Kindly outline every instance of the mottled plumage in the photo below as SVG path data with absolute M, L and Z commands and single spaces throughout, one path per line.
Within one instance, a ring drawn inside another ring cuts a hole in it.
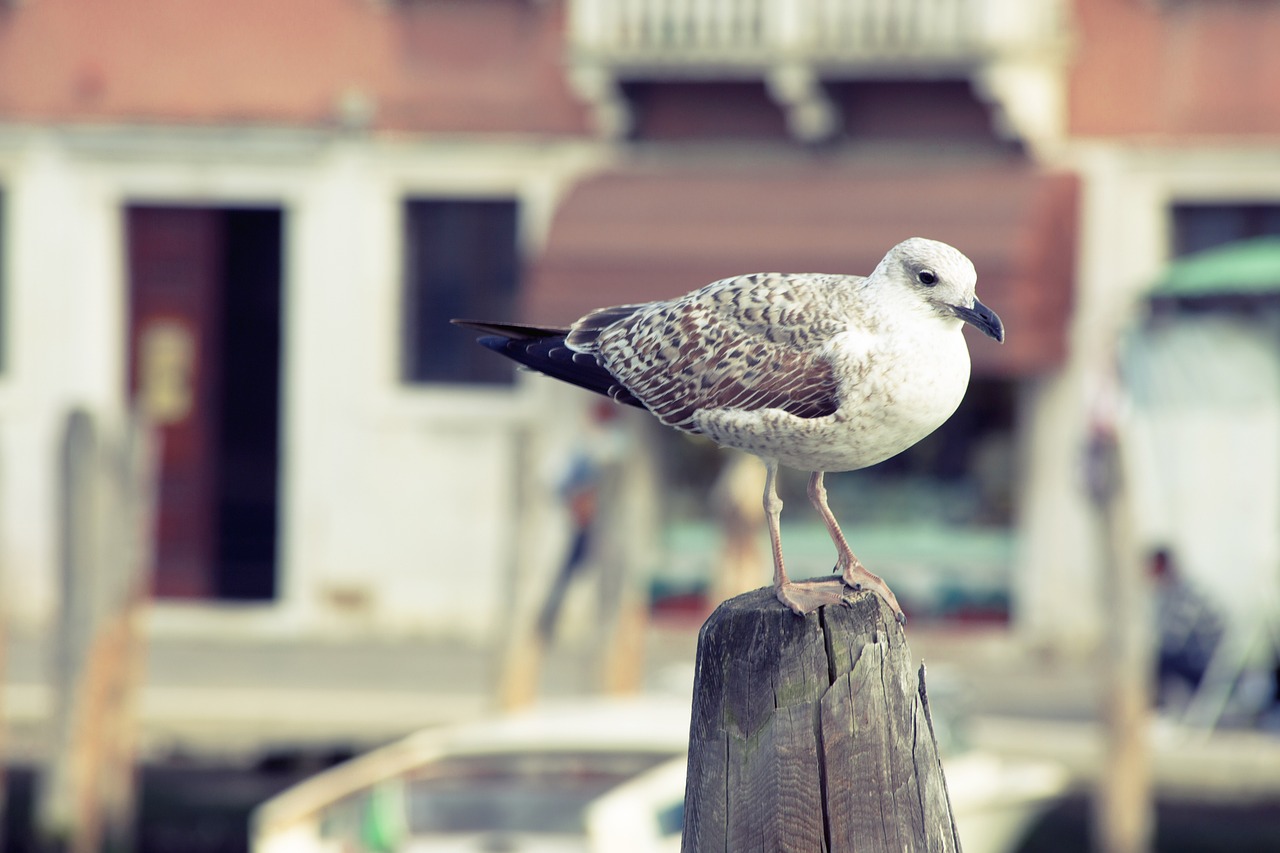
M 760 456 L 768 468 L 766 494 L 779 598 L 799 614 L 844 599 L 844 587 L 824 581 L 793 583 L 787 579 L 781 553 L 775 480 L 778 463 L 812 471 L 809 494 L 832 535 L 844 584 L 873 587 L 903 620 L 893 592 L 854 558 L 826 503 L 822 472 L 863 468 L 901 452 L 940 426 L 958 406 L 969 379 L 969 356 L 960 328 L 967 321 L 999 341 L 1004 330 L 997 316 L 975 299 L 976 274 L 969 259 L 948 245 L 914 237 L 892 248 L 870 276 L 762 273 L 727 278 L 671 300 L 598 309 L 565 329 L 454 321 L 490 333 L 479 342 L 538 371 L 649 410 L 666 424 Z

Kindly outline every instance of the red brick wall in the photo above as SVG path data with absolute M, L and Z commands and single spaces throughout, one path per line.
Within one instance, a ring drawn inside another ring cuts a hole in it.
M 1071 78 L 1069 121 L 1071 134 L 1082 136 L 1153 135 L 1272 135 L 1280 131 L 1280 4 L 1255 0 L 1075 0 L 1076 47 Z
M 569 90 L 562 71 L 564 4 L 526 0 L 163 0 L 38 0 L 0 6 L 0 114 L 9 120 L 213 123 L 332 124 L 341 94 L 354 89 L 373 99 L 377 127 L 420 131 L 586 133 L 587 112 Z

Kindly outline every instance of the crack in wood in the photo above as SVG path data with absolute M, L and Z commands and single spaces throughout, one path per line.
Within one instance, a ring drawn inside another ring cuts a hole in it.
M 821 701 L 813 703 L 812 722 L 817 746 L 818 778 L 819 776 L 823 847 L 824 853 L 832 848 L 828 773 L 826 757 L 827 751 L 822 723 Z M 823 637 L 823 646 L 827 661 L 828 688 L 836 682 L 836 667 L 832 636 L 826 618 L 826 607 L 818 609 L 819 623 Z

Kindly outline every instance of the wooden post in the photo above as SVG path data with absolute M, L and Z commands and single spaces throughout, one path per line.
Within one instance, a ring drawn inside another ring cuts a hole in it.
M 4 852 L 7 805 L 6 772 L 7 766 L 6 749 L 7 745 L 5 739 L 7 731 L 6 705 L 5 703 L 7 651 L 7 626 L 5 608 L 6 597 L 3 588 L 3 578 L 0 578 L 0 853 Z
M 141 682 L 142 646 L 138 625 L 149 579 L 153 478 L 149 432 L 139 420 L 131 423 L 123 436 L 105 436 L 96 420 L 79 409 L 67 418 L 60 466 L 62 597 L 54 641 L 52 750 L 41 786 L 36 818 L 39 850 L 83 853 L 130 850 L 133 846 L 134 769 L 136 694 Z
M 1143 567 L 1133 554 L 1124 481 L 1123 448 L 1112 422 L 1096 424 L 1089 446 L 1087 478 L 1102 537 L 1102 564 L 1107 580 L 1108 596 L 1103 715 L 1105 746 L 1103 768 L 1094 797 L 1092 831 L 1095 850 L 1105 853 L 1144 853 L 1152 849 L 1155 820 L 1149 736 L 1153 663 Z
M 799 618 L 777 601 L 770 587 L 738 596 L 722 604 L 703 625 L 698 646 L 686 794 L 683 852 L 837 853 L 911 850 L 960 851 L 925 693 L 923 665 L 915 676 L 904 634 L 877 596 L 858 595 L 850 607 L 828 607 Z

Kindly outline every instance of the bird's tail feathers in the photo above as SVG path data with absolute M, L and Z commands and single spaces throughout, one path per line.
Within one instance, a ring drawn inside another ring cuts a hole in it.
M 524 367 L 612 398 L 618 402 L 642 408 L 643 404 L 621 385 L 614 378 L 600 363 L 594 354 L 574 351 L 566 346 L 565 339 L 568 330 L 543 328 L 524 325 L 454 320 L 454 324 L 488 333 L 477 339 L 481 345 L 515 361 Z

